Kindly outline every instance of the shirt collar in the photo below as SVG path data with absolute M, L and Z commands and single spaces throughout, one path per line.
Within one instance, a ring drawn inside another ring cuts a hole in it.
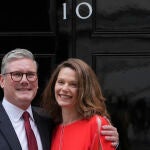
M 11 103 L 7 100 L 4 98 L 3 99 L 2 104 L 8 115 L 10 119 L 16 122 L 17 121 L 21 118 L 24 111 L 27 111 L 30 115 L 31 119 L 34 120 L 32 111 L 31 106 L 31 105 L 25 110 L 20 109 L 20 108 L 15 105 Z

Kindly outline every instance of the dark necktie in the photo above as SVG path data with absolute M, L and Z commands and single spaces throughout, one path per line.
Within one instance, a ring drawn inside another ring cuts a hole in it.
M 26 133 L 27 137 L 28 145 L 28 150 L 38 150 L 37 142 L 33 131 L 30 124 L 29 117 L 30 117 L 29 113 L 25 111 L 22 116 L 23 116 L 25 128 Z

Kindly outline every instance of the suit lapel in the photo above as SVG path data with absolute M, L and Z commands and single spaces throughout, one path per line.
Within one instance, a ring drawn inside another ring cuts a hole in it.
M 3 135 L 7 141 L 9 146 L 12 148 L 10 149 L 16 150 L 20 150 L 22 149 L 19 141 L 16 134 L 14 129 L 9 118 L 4 109 L 1 103 L 0 104 L 0 131 Z
M 51 126 L 49 124 L 48 118 L 47 121 L 42 117 L 34 111 L 33 110 L 33 115 L 38 129 L 41 139 L 43 147 L 43 150 L 49 150 L 50 148 L 50 143 L 51 131 L 50 130 Z

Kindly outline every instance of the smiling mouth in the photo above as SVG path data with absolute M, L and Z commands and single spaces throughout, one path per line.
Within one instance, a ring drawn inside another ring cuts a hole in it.
M 59 97 L 65 99 L 69 99 L 73 96 L 67 95 L 59 94 Z
M 16 89 L 19 91 L 30 91 L 32 89 Z

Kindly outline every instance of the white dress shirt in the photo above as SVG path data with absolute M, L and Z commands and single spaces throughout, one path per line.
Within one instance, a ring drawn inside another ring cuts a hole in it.
M 11 122 L 17 135 L 21 145 L 22 149 L 23 150 L 28 150 L 28 147 L 26 134 L 24 125 L 24 121 L 22 117 L 22 115 L 24 111 L 25 110 L 23 110 L 12 104 L 4 98 L 2 102 L 2 104 L 5 110 L 6 111 Z M 30 115 L 30 122 L 31 126 L 36 138 L 38 146 L 38 150 L 43 150 L 39 132 L 35 123 L 32 112 L 31 106 L 28 106 L 30 107 L 26 110 Z

